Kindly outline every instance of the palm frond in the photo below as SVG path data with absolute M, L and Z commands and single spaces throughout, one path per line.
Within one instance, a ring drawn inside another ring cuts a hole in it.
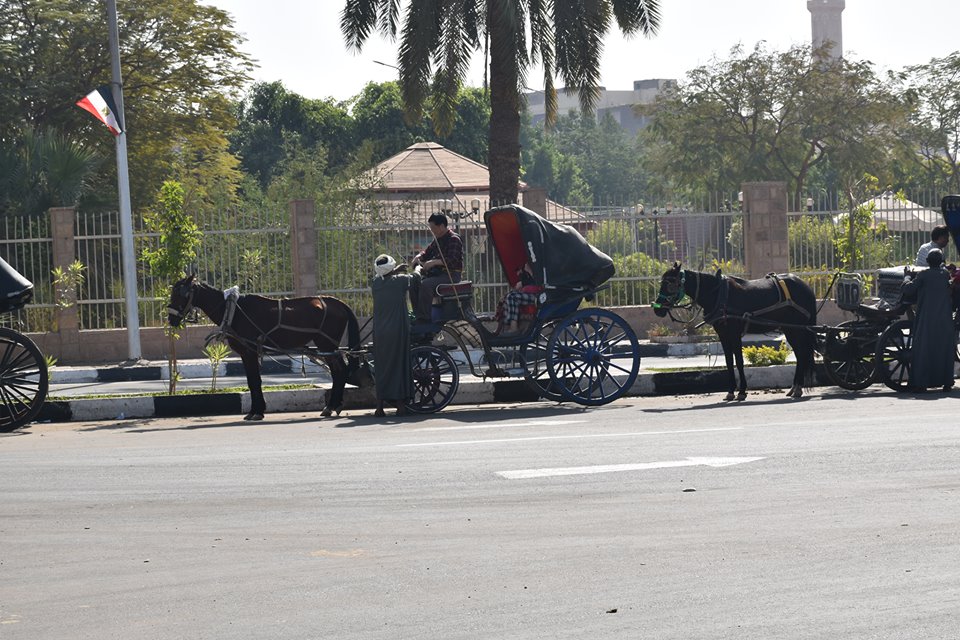
M 402 33 L 398 60 L 401 92 L 407 122 L 415 122 L 421 118 L 425 101 L 430 92 L 430 81 L 432 73 L 432 54 L 439 46 L 440 9 L 442 8 L 436 0 L 412 0 L 408 6 Z
M 348 47 L 359 51 L 373 30 L 378 27 L 383 34 L 391 39 L 395 37 L 400 0 L 347 0 L 341 14 L 340 26 Z
M 659 29 L 660 21 L 660 0 L 612 0 L 614 14 L 620 30 L 626 35 L 632 35 L 638 32 L 650 36 L 655 35 Z
M 469 67 L 470 57 L 475 44 L 468 41 L 466 33 L 466 20 L 465 5 L 471 4 L 471 0 L 448 0 L 441 13 L 442 17 L 439 29 L 440 39 L 440 50 L 438 51 L 437 72 L 434 79 L 432 116 L 437 134 L 448 135 L 453 129 L 459 92 Z

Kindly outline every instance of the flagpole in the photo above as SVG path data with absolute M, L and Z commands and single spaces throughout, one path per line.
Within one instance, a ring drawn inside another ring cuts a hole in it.
M 121 71 L 119 53 L 119 42 L 116 0 L 106 0 L 108 18 L 112 73 L 112 94 L 118 111 L 117 115 L 122 131 L 115 137 L 116 141 L 122 260 L 122 271 L 125 296 L 126 322 L 128 336 L 128 356 L 130 360 L 139 360 L 141 356 L 140 331 L 137 298 L 137 287 L 136 266 L 129 184 L 126 139 L 127 124 L 124 115 Z

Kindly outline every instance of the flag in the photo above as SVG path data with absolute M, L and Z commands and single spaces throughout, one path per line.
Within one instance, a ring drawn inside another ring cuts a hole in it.
M 106 125 L 113 135 L 119 135 L 123 130 L 122 126 L 119 120 L 117 109 L 113 99 L 110 87 L 106 85 L 103 85 L 98 88 L 76 103 L 76 105 L 92 114 L 95 117 Z

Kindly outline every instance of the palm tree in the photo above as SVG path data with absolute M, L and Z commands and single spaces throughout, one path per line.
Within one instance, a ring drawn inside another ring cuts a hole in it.
M 659 0 L 408 0 L 399 47 L 399 76 L 407 119 L 413 123 L 419 120 L 429 97 L 432 119 L 440 136 L 452 130 L 457 92 L 463 83 L 472 53 L 483 44 L 489 47 L 489 65 L 491 114 L 489 144 L 490 197 L 493 202 L 517 202 L 520 161 L 520 116 L 526 69 L 539 62 L 543 64 L 545 103 L 548 125 L 555 119 L 557 107 L 553 76 L 559 74 L 568 89 L 577 90 L 583 112 L 591 112 L 599 96 L 600 60 L 605 36 L 614 18 L 623 33 L 653 35 L 659 26 Z M 400 20 L 400 0 L 347 0 L 341 15 L 341 28 L 348 46 L 359 51 L 374 29 L 394 40 Z M 528 21 L 530 37 L 527 42 Z

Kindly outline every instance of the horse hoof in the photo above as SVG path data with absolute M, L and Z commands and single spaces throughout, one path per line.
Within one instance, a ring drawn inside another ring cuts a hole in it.
M 374 414 L 375 417 L 385 417 L 385 413 L 383 409 L 377 409 Z
M 729 392 L 724 398 L 724 401 L 733 401 L 735 397 L 733 392 Z
M 264 414 L 260 413 L 255 413 L 251 412 L 244 417 L 244 421 L 259 421 L 264 419 Z
M 794 390 L 792 387 L 786 394 L 787 397 L 793 397 L 794 395 Z
M 747 394 L 745 391 L 737 394 L 736 399 L 738 401 L 743 401 L 747 398 Z

